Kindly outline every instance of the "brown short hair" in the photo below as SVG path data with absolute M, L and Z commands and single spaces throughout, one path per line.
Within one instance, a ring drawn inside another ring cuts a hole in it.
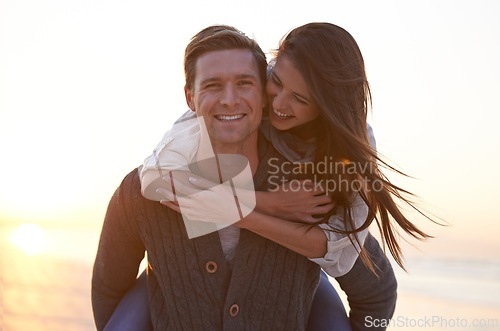
M 266 81 L 266 75 L 267 61 L 264 53 L 256 41 L 248 37 L 243 33 L 232 26 L 222 25 L 214 25 L 206 28 L 197 33 L 190 41 L 185 50 L 184 62 L 185 80 L 186 89 L 192 90 L 196 74 L 195 68 L 197 59 L 202 55 L 208 52 L 213 51 L 236 49 L 247 49 L 251 51 L 257 63 L 259 74 L 263 89 L 265 89 Z

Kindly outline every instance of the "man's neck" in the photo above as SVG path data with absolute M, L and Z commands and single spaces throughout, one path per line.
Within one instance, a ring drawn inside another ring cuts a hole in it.
M 207 140 L 202 139 L 196 157 L 196 172 L 200 175 L 216 183 L 222 183 L 238 175 L 249 165 L 252 177 L 256 173 L 259 162 L 257 143 L 258 136 L 242 142 L 233 144 L 207 144 Z
M 215 155 L 237 155 L 245 157 L 247 159 L 252 171 L 252 174 L 255 174 L 259 163 L 257 143 L 257 136 L 254 138 L 252 137 L 251 141 L 247 141 L 243 143 L 233 144 L 224 144 L 224 146 L 220 146 L 214 145 L 213 147 Z

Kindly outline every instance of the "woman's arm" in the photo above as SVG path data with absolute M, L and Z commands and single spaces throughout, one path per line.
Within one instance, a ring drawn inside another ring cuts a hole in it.
M 234 224 L 239 227 L 253 232 L 265 238 L 275 242 L 295 252 L 309 258 L 314 258 L 323 257 L 327 251 L 327 239 L 322 229 L 317 226 L 304 223 L 300 223 L 292 222 L 264 214 L 254 211 L 238 222 Z
M 313 216 L 317 215 L 327 214 L 334 206 L 330 197 L 326 195 L 323 190 L 302 184 L 301 187 L 291 187 L 285 183 L 279 190 L 273 191 L 255 191 L 256 201 L 256 210 L 264 214 L 291 221 L 306 223 L 317 223 L 320 219 Z
M 293 190 L 289 187 L 283 186 L 279 191 L 271 192 L 256 192 L 256 199 L 257 203 L 256 210 L 261 213 L 267 214 L 276 218 L 290 221 L 306 223 L 315 223 L 319 220 L 313 216 L 328 212 L 333 205 L 330 198 L 325 196 L 323 192 L 319 190 L 313 192 L 310 188 L 304 187 L 300 191 L 297 187 Z M 337 212 L 329 218 L 327 222 L 318 225 L 323 231 L 327 239 L 325 254 L 315 258 L 308 256 L 312 261 L 316 263 L 329 275 L 333 277 L 339 277 L 349 272 L 355 263 L 368 233 L 368 229 L 349 235 L 334 230 L 346 230 L 343 208 L 339 208 Z M 350 210 L 354 228 L 359 228 L 364 224 L 368 215 L 368 207 L 358 193 L 353 200 Z M 289 225 L 275 222 L 272 223 L 285 227 Z M 281 239 L 277 237 L 271 239 L 277 242 Z M 300 238 L 293 238 L 293 240 L 300 240 Z
M 142 196 L 150 200 L 158 201 L 163 197 L 156 192 L 156 189 L 163 187 L 164 183 L 162 177 L 168 175 L 169 171 L 178 170 L 188 170 L 188 165 L 191 161 L 196 153 L 200 144 L 199 138 L 200 132 L 200 125 L 194 112 L 188 109 L 184 114 L 179 117 L 171 128 L 165 132 L 162 138 L 158 143 L 151 154 L 144 161 L 142 165 L 139 169 Z
M 172 194 L 173 189 L 158 189 L 158 193 L 164 197 L 161 203 L 187 216 L 191 220 L 218 223 L 225 225 L 233 224 L 241 228 L 249 230 L 292 250 L 297 253 L 310 258 L 317 258 L 326 255 L 327 239 L 322 229 L 315 225 L 305 223 L 293 222 L 262 213 L 250 207 L 244 205 L 245 199 L 238 199 L 239 206 L 235 204 L 235 198 L 230 186 L 222 184 L 215 184 L 205 180 L 198 179 L 194 182 L 193 177 L 174 177 L 172 186 L 172 179 L 168 177 L 163 178 L 167 188 L 175 188 L 176 195 Z M 238 217 L 238 206 L 244 217 Z M 323 195 L 319 200 L 325 200 Z M 240 194 L 240 198 L 246 194 Z
M 333 277 L 339 277 L 349 272 L 358 258 L 362 247 L 369 232 L 368 228 L 348 235 L 334 230 L 346 230 L 346 223 L 344 219 L 345 215 L 343 208 L 338 208 L 335 214 L 331 215 L 327 222 L 319 225 L 324 231 L 327 238 L 327 252 L 324 257 L 314 259 L 310 259 L 319 265 L 329 275 Z M 349 229 L 357 229 L 363 226 L 367 219 L 369 210 L 367 205 L 358 193 L 353 200 L 350 207 L 350 215 L 353 223 L 349 227 Z
M 304 223 L 298 223 L 285 220 L 253 211 L 244 218 L 233 224 L 237 227 L 251 231 L 265 238 L 275 242 L 297 253 L 309 258 L 316 258 L 323 257 L 327 251 L 327 239 L 322 229 L 317 226 Z M 177 204 L 168 200 L 162 200 L 161 203 L 170 208 L 180 213 L 186 209 L 185 204 L 182 209 Z

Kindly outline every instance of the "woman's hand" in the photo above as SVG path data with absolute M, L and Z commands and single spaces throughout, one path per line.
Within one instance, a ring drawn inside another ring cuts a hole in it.
M 334 206 L 331 198 L 325 194 L 324 190 L 316 188 L 312 185 L 307 185 L 307 181 L 294 181 L 293 184 L 289 182 L 282 185 L 279 190 L 266 192 L 258 191 L 256 193 L 257 205 L 255 210 L 275 217 L 292 221 L 306 223 L 316 223 L 320 220 L 314 216 L 325 214 L 332 210 Z
M 233 224 L 248 215 L 255 208 L 255 192 L 241 189 L 235 186 L 232 180 L 219 184 L 207 180 L 188 172 L 173 172 L 163 178 L 168 188 L 161 188 L 156 191 L 165 197 L 160 202 L 166 206 L 181 213 L 189 219 L 193 221 L 200 221 L 217 223 L 222 224 Z

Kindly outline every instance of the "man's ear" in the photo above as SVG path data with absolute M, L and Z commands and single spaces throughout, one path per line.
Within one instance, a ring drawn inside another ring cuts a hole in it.
M 192 111 L 196 112 L 196 111 L 194 103 L 194 96 L 192 92 L 185 86 L 184 89 L 186 102 L 188 106 Z

